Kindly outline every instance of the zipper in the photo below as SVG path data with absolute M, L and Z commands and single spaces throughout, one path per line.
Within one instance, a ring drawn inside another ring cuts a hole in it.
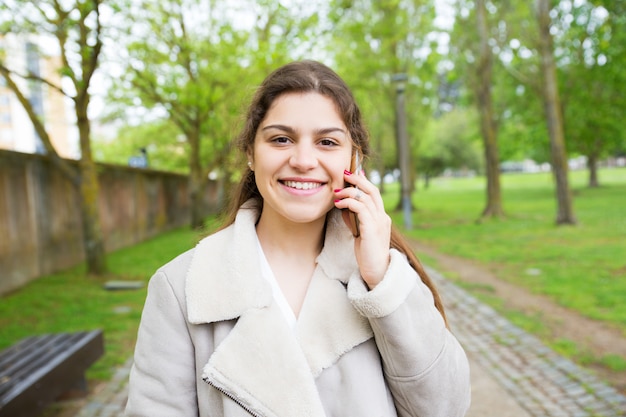
M 246 405 L 239 400 L 232 394 L 227 391 L 223 388 L 210 381 L 208 377 L 207 378 L 203 378 L 204 382 L 218 390 L 222 394 L 229 398 L 241 407 L 248 413 L 254 417 L 264 417 L 260 414 L 259 414 L 252 410 Z

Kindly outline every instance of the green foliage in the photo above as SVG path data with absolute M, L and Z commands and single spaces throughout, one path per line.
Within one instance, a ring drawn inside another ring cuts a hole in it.
M 606 8 L 594 6 L 590 3 L 583 3 L 570 12 L 574 22 L 561 39 L 563 51 L 561 60 L 566 62 L 561 66 L 561 73 L 566 132 L 571 150 L 594 159 L 604 157 L 616 151 L 626 140 L 621 121 L 621 115 L 626 107 L 626 98 L 619 92 L 626 81 L 624 69 L 626 58 L 625 36 L 626 20 L 620 17 L 606 13 Z
M 417 150 L 413 152 L 417 156 L 418 172 L 429 177 L 433 177 L 441 174 L 447 168 L 458 170 L 472 170 L 478 172 L 482 171 L 483 162 L 482 158 L 478 123 L 474 112 L 458 109 L 444 114 L 440 118 L 431 120 L 423 134 L 423 138 Z
M 334 27 L 331 41 L 327 46 L 335 67 L 353 90 L 372 134 L 372 147 L 375 152 L 377 167 L 382 171 L 395 168 L 397 163 L 395 132 L 395 108 L 396 86 L 392 81 L 393 74 L 404 73 L 408 75 L 405 94 L 407 119 L 410 141 L 417 146 L 422 139 L 422 126 L 436 104 L 437 86 L 435 69 L 439 56 L 432 52 L 435 48 L 432 38 L 427 35 L 434 30 L 434 5 L 431 1 L 410 0 L 382 1 L 361 0 L 357 1 L 331 1 L 329 17 Z
M 552 13 L 552 27 L 564 115 L 564 125 L 569 153 L 599 158 L 620 152 L 625 142 L 620 115 L 626 106 L 620 86 L 624 84 L 626 75 L 624 71 L 626 21 L 613 2 L 557 2 Z M 538 31 L 532 2 L 491 2 L 489 8 L 492 52 L 499 58 L 494 69 L 494 107 L 501 110 L 498 116 L 500 130 L 499 145 L 502 160 L 530 158 L 542 163 L 550 160 L 545 118 L 541 101 L 540 68 L 537 51 Z M 456 66 L 449 76 L 451 80 L 463 80 L 462 87 L 471 90 L 477 56 L 475 48 L 478 43 L 472 29 L 475 24 L 474 6 L 472 1 L 457 1 L 456 6 L 457 18 L 451 36 L 451 58 Z
M 147 122 L 136 126 L 130 125 L 121 127 L 117 136 L 114 140 L 110 140 L 102 138 L 94 140 L 93 149 L 96 161 L 115 164 L 127 165 L 130 157 L 140 155 L 140 149 L 145 148 L 147 153 L 149 168 L 159 170 L 176 172 L 185 174 L 189 172 L 189 167 L 187 145 L 178 128 L 171 123 L 157 120 L 153 122 Z
M 205 169 L 216 163 L 231 138 L 223 134 L 223 119 L 231 120 L 230 113 L 222 111 L 226 106 L 226 98 L 234 94 L 233 75 L 224 68 L 237 69 L 236 53 L 243 42 L 240 34 L 216 18 L 214 4 L 195 1 L 142 1 L 129 3 L 120 17 L 120 36 L 118 42 L 127 44 L 127 56 L 120 56 L 119 65 L 123 68 L 122 75 L 115 81 L 114 88 L 110 90 L 110 99 L 124 106 L 125 111 L 133 107 L 145 108 L 158 113 L 165 113 L 168 123 L 159 123 L 178 127 L 180 135 L 160 135 L 153 138 L 159 141 L 160 151 L 164 152 L 179 144 L 179 137 L 184 137 L 189 147 L 186 151 L 188 164 L 199 164 L 201 156 L 205 156 Z M 203 153 L 199 144 L 210 136 L 211 140 Z
M 131 124 L 147 123 L 153 126 L 166 126 L 168 134 L 153 135 L 151 142 L 154 154 L 161 155 L 175 148 L 176 156 L 180 150 L 180 138 L 184 137 L 188 145 L 182 148 L 192 174 L 200 168 L 205 174 L 219 167 L 227 175 L 236 161 L 231 157 L 232 143 L 245 102 L 265 75 L 277 66 L 298 56 L 293 51 L 294 45 L 298 43 L 298 53 L 305 53 L 310 50 L 309 39 L 315 39 L 318 15 L 309 5 L 298 9 L 287 8 L 274 1 L 243 1 L 234 5 L 216 1 L 180 0 L 142 0 L 129 2 L 121 9 L 118 42 L 126 47 L 127 53 L 119 56 L 119 64 L 123 69 L 110 92 L 109 100 L 118 106 L 112 113 L 128 112 L 132 108 L 150 110 L 141 119 L 131 120 Z M 172 136 L 170 126 L 176 126 L 180 133 Z

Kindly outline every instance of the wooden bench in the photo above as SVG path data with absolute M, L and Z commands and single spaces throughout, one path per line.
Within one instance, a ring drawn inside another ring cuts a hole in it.
M 104 352 L 103 335 L 101 330 L 87 332 L 52 334 L 29 337 L 0 352 L 0 417 L 26 417 L 37 416 L 48 405 L 70 390 L 78 389 L 86 392 L 85 372 Z

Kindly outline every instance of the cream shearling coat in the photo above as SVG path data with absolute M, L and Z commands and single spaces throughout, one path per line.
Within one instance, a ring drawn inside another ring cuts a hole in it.
M 469 366 L 464 351 L 445 325 L 433 302 L 432 295 L 400 252 L 391 249 L 391 262 L 383 281 L 370 292 L 360 277 L 354 254 L 353 239 L 337 209 L 330 213 L 324 247 L 321 253 L 294 331 L 290 328 L 273 299 L 270 285 L 261 277 L 255 227 L 259 212 L 247 204 L 240 211 L 233 225 L 201 241 L 197 246 L 159 269 L 151 279 L 141 321 L 130 380 L 126 417 L 246 417 L 252 416 L 273 417 L 459 417 L 465 414 L 470 402 Z

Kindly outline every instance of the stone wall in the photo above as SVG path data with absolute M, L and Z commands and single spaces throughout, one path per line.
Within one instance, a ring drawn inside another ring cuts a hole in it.
M 0 294 L 11 291 L 40 276 L 73 266 L 84 260 L 84 256 L 78 191 L 44 156 L 0 150 Z M 190 214 L 187 177 L 171 173 L 113 165 L 99 164 L 100 193 L 99 198 L 100 215 L 107 252 L 137 243 L 166 231 L 189 224 Z M 218 188 L 216 182 L 208 182 L 205 198 L 206 215 L 218 209 Z

